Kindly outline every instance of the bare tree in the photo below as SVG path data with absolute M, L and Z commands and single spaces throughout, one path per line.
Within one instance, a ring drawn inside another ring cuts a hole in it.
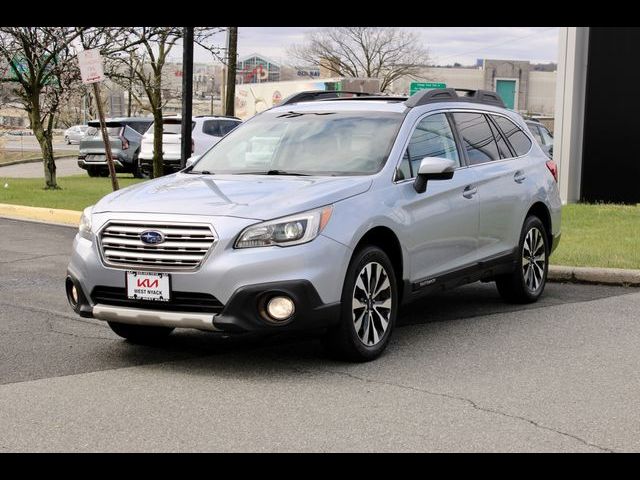
M 428 52 L 417 34 L 397 27 L 330 27 L 308 33 L 303 44 L 292 46 L 289 50 L 290 55 L 308 65 L 314 65 L 324 68 L 338 76 L 362 78 L 380 78 L 380 91 L 384 93 L 394 80 L 404 76 L 417 74 L 419 68 L 428 62 Z
M 0 80 L 12 87 L 12 92 L 19 100 L 29 117 L 31 127 L 42 151 L 46 189 L 57 189 L 56 168 L 53 153 L 52 136 L 56 118 L 60 107 L 79 85 L 79 70 L 76 62 L 72 60 L 76 53 L 71 47 L 71 42 L 86 28 L 54 27 L 0 27 L 0 56 L 7 67 Z
M 132 27 L 122 29 L 114 34 L 116 40 L 104 41 L 100 42 L 105 46 L 100 52 L 108 58 L 106 72 L 110 79 L 126 89 L 137 104 L 151 113 L 154 119 L 154 128 L 153 177 L 163 176 L 162 138 L 163 134 L 163 107 L 172 99 L 178 98 L 182 93 L 179 88 L 167 88 L 163 81 L 165 69 L 171 52 L 182 39 L 183 31 L 182 27 Z M 221 49 L 212 44 L 211 38 L 222 30 L 218 27 L 200 27 L 195 30 L 194 40 L 215 55 Z

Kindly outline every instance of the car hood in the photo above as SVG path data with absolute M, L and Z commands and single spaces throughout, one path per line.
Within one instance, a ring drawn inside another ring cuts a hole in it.
M 354 176 L 344 177 L 267 176 L 259 175 L 202 175 L 178 173 L 142 183 L 109 194 L 100 200 L 93 209 L 94 213 L 111 212 L 130 212 L 180 214 L 218 215 L 261 220 L 266 220 L 299 212 L 329 204 L 367 191 L 372 183 L 371 177 Z

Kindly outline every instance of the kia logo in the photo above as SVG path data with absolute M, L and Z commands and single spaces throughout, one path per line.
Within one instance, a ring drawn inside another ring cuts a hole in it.
M 143 243 L 153 245 L 159 244 L 165 241 L 164 234 L 158 231 L 153 230 L 149 230 L 141 233 L 140 235 L 140 239 Z

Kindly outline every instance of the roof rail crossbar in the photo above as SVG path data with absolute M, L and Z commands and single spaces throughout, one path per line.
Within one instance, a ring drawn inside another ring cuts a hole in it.
M 409 98 L 406 96 L 399 96 L 387 95 L 375 94 L 371 94 L 367 96 L 346 97 L 330 98 L 322 99 L 323 101 L 346 100 L 375 100 L 398 101 L 405 101 Z
M 479 103 L 506 108 L 504 103 L 497 93 L 491 91 L 483 90 L 461 89 L 448 88 L 444 89 L 422 90 L 411 96 L 405 103 L 407 107 L 411 108 L 432 103 L 443 102 L 470 102 Z M 458 95 L 458 91 L 467 93 L 463 96 Z
M 342 98 L 342 95 L 351 95 L 357 97 L 371 96 L 372 94 L 364 92 L 333 90 L 318 90 L 316 91 L 305 91 L 296 93 L 284 99 L 278 106 L 280 106 L 307 101 L 311 101 L 329 99 Z

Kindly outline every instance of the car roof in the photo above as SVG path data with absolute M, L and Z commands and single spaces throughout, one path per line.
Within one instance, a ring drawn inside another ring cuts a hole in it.
M 330 99 L 332 100 L 310 101 L 305 101 L 287 105 L 277 106 L 269 110 L 269 112 L 276 113 L 285 113 L 293 110 L 298 111 L 373 111 L 396 113 L 401 113 L 405 112 L 407 108 L 403 102 L 384 99 L 367 99 L 367 101 L 351 99 Z

